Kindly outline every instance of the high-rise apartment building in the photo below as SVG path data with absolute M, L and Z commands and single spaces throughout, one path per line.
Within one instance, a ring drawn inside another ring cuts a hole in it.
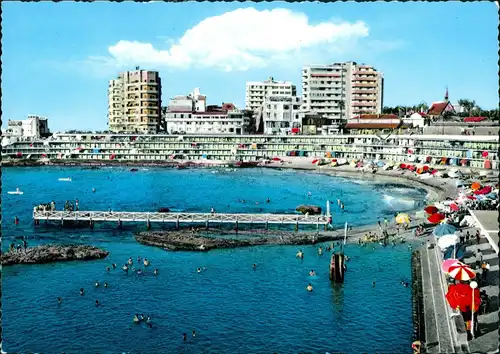
M 327 65 L 314 65 L 303 68 L 302 77 L 303 110 L 317 113 L 331 121 L 333 126 L 339 127 L 350 117 L 361 114 L 377 114 L 381 113 L 383 101 L 383 75 L 370 66 L 360 65 L 354 62 L 346 62 Z
M 109 130 L 113 132 L 144 133 L 151 134 L 157 133 L 160 127 L 161 113 L 161 80 L 157 71 L 140 70 L 137 66 L 135 71 L 129 71 L 120 73 L 116 79 L 110 80 L 108 90 L 108 120 Z
M 270 77 L 268 80 L 261 82 L 246 82 L 246 109 L 256 111 L 261 108 L 264 104 L 266 97 L 291 97 L 296 96 L 296 86 L 289 82 L 280 82 L 274 81 L 274 77 Z

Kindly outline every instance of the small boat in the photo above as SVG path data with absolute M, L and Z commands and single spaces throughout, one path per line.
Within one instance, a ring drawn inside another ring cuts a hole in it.
M 17 187 L 15 191 L 8 191 L 8 194 L 15 195 L 21 195 L 25 192 L 20 191 L 19 187 L 18 189 Z
M 67 181 L 71 182 L 72 181 L 71 177 L 66 177 L 68 178 L 60 178 L 57 180 L 62 181 Z

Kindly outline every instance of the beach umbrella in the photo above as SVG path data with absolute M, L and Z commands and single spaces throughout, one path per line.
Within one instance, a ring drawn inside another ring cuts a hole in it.
M 434 229 L 433 234 L 438 237 L 444 236 L 447 235 L 451 235 L 455 233 L 456 232 L 456 228 L 452 225 L 448 224 L 440 224 Z
M 312 164 L 316 164 L 319 160 L 318 159 L 314 159 L 312 162 Z
M 406 224 L 410 223 L 410 218 L 408 214 L 401 213 L 396 216 L 396 223 L 399 224 Z
M 487 186 L 483 188 L 475 191 L 474 194 L 477 195 L 482 195 L 489 194 L 491 192 L 492 188 L 491 186 Z
M 479 309 L 479 305 L 481 304 L 481 300 L 479 288 L 472 289 L 469 284 L 458 283 L 460 284 L 453 284 L 448 287 L 448 291 L 446 295 L 446 298 L 452 309 L 458 309 L 465 312 L 467 307 L 476 311 Z M 474 304 L 472 304 L 472 299 L 474 293 Z
M 423 170 L 427 172 L 428 171 L 430 170 L 430 167 L 426 165 L 424 165 L 423 168 Z
M 277 157 L 275 157 L 271 160 L 276 161 L 281 161 L 281 159 Z M 315 161 L 317 161 L 316 159 Z
M 424 210 L 425 212 L 431 215 L 437 213 L 438 211 L 438 209 L 434 206 L 427 206 Z
M 450 209 L 457 212 L 460 209 L 458 205 L 454 203 L 453 203 L 451 204 L 450 205 Z
M 471 189 L 474 191 L 479 190 L 481 188 L 481 184 L 478 182 L 474 182 L 473 184 L 472 182 Z
M 455 264 L 461 263 L 461 262 L 455 259 L 446 259 L 442 264 L 441 268 L 444 273 L 448 273 L 449 271 L 450 266 L 454 265 Z
M 407 165 L 403 163 L 402 162 L 399 166 L 400 169 L 406 169 L 407 167 Z
M 438 239 L 437 245 L 443 250 L 458 243 L 458 237 L 455 235 L 447 235 Z
M 482 153 L 482 157 L 486 158 L 486 156 L 487 158 L 489 154 L 488 151 L 483 151 Z
M 445 219 L 445 216 L 439 213 L 435 213 L 428 217 L 427 220 L 431 223 L 435 223 L 435 224 L 440 222 L 441 221 Z
M 461 281 L 467 281 L 472 279 L 476 277 L 476 275 L 474 271 L 467 265 L 462 263 L 457 263 L 459 264 L 454 264 L 449 267 L 448 270 L 448 274 L 455 279 Z

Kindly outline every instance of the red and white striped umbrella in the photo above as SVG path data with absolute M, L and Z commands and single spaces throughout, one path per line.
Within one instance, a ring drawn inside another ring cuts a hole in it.
M 450 266 L 448 270 L 448 274 L 453 278 L 457 280 L 464 281 L 470 280 L 476 277 L 476 275 L 472 269 L 467 265 L 462 263 L 458 263 Z

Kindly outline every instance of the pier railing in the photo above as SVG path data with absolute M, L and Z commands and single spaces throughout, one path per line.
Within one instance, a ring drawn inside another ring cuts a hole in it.
M 159 223 L 181 223 L 185 224 L 194 223 L 203 223 L 207 222 L 214 223 L 233 223 L 250 224 L 254 223 L 275 224 L 325 225 L 331 222 L 329 215 L 276 214 L 267 213 L 259 214 L 231 213 L 198 213 L 170 212 L 166 213 L 154 212 L 132 212 L 100 211 L 42 211 L 34 210 L 32 218 L 36 221 L 50 220 L 55 221 L 76 221 L 109 222 L 136 222 Z

